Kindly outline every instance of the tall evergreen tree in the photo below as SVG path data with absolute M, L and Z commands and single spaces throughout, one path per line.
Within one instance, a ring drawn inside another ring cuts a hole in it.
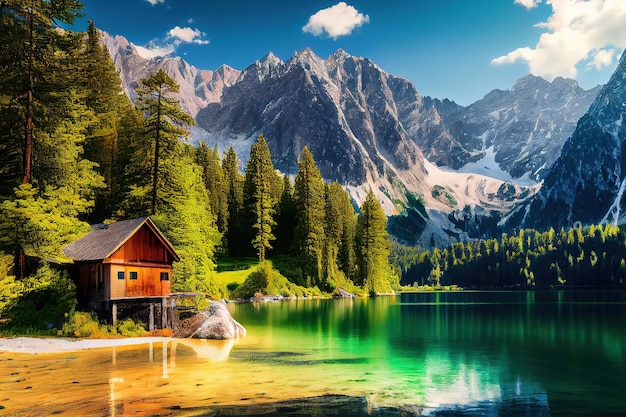
M 119 219 L 143 216 L 150 212 L 150 200 L 144 196 L 149 195 L 149 191 L 143 191 L 149 183 L 150 161 L 150 146 L 144 134 L 144 120 L 134 106 L 123 107 L 120 113 L 119 134 L 116 153 L 113 159 L 111 187 L 115 187 L 115 192 L 111 194 L 111 217 Z M 134 196 L 130 194 L 136 187 L 140 187 L 142 192 Z
M 272 187 L 275 182 L 276 174 L 271 159 L 269 148 L 262 133 L 251 147 L 250 157 L 245 171 L 244 188 L 244 206 L 253 231 L 251 243 L 256 252 L 260 263 L 266 259 L 267 250 L 272 249 L 271 242 L 275 240 L 273 229 L 276 224 L 274 218 L 277 199 L 273 195 Z
M 3 202 L 0 211 L 2 218 L 0 236 L 2 249 L 15 252 L 17 277 L 22 278 L 26 275 L 26 255 L 42 261 L 59 256 L 59 248 L 79 233 L 86 225 L 80 221 L 92 209 L 94 189 L 103 185 L 101 179 L 94 171 L 95 165 L 83 157 L 83 147 L 87 130 L 96 120 L 92 111 L 84 105 L 87 92 L 74 78 L 80 69 L 78 51 L 82 41 L 81 34 L 57 31 L 55 27 L 58 20 L 71 24 L 83 5 L 74 0 L 58 1 L 3 1 L 0 19 L 0 31 L 3 37 L 3 43 L 0 49 L 0 102 L 2 117 L 0 133 L 0 179 Z M 12 191 L 19 184 L 23 185 Z
M 215 249 L 220 243 L 221 236 L 215 224 L 214 217 L 210 210 L 209 197 L 202 176 L 202 168 L 194 162 L 196 150 L 190 145 L 178 142 L 175 147 L 173 157 L 163 161 L 163 174 L 170 187 L 159 207 L 159 212 L 152 217 L 161 230 L 167 235 L 181 258 L 180 262 L 175 263 L 172 276 L 172 287 L 174 291 L 191 292 L 202 292 L 219 299 L 225 295 L 225 290 L 216 283 L 214 277 L 215 265 L 213 261 Z
M 67 55 L 68 49 L 74 48 L 79 39 L 76 35 L 59 33 L 54 29 L 57 22 L 73 23 L 75 17 L 79 17 L 83 4 L 75 0 L 49 1 L 43 0 L 3 0 L 0 12 L 0 33 L 4 34 L 0 56 L 0 78 L 2 82 L 2 93 L 7 101 L 7 105 L 13 109 L 12 114 L 18 118 L 13 134 L 21 131 L 21 184 L 28 184 L 32 182 L 32 160 L 35 147 L 35 129 L 44 127 L 40 124 L 47 118 L 43 114 L 55 100 L 55 89 L 50 88 L 50 79 L 57 83 L 60 75 L 66 78 L 71 72 L 59 71 L 60 64 Z
M 228 225 L 228 217 L 227 194 L 225 179 L 221 164 L 219 152 L 216 146 L 212 152 L 204 142 L 200 142 L 196 151 L 196 161 L 203 170 L 203 178 L 209 197 L 211 210 L 216 218 L 218 229 L 221 233 L 225 233 Z
M 79 60 L 81 68 L 80 77 L 76 77 L 76 82 L 81 84 L 87 91 L 86 104 L 95 113 L 96 121 L 89 127 L 86 137 L 84 157 L 98 164 L 98 172 L 104 177 L 107 187 L 99 191 L 96 195 L 96 207 L 90 217 L 91 222 L 100 222 L 106 218 L 111 217 L 120 194 L 123 180 L 120 174 L 123 170 L 117 170 L 118 162 L 120 137 L 122 129 L 122 119 L 132 113 L 132 104 L 123 90 L 119 75 L 106 47 L 100 43 L 100 33 L 95 27 L 93 22 L 89 21 L 85 45 L 79 50 L 80 56 Z
M 189 133 L 184 127 L 195 125 L 194 120 L 180 108 L 179 102 L 170 95 L 179 91 L 179 84 L 162 69 L 160 69 L 155 73 L 141 80 L 137 89 L 138 95 L 137 103 L 140 110 L 145 116 L 146 134 L 153 142 L 152 172 L 151 176 L 152 182 L 150 189 L 151 198 L 150 209 L 150 214 L 156 214 L 158 207 L 158 191 L 161 181 L 159 167 L 161 159 L 167 159 L 172 152 L 181 137 L 186 137 Z
M 276 253 L 280 253 L 284 254 L 288 253 L 292 250 L 294 235 L 294 226 L 296 223 L 296 215 L 293 197 L 294 188 L 288 176 L 285 174 L 283 178 L 283 191 L 278 205 L 277 222 L 275 234 L 276 238 L 275 249 Z
M 222 162 L 222 167 L 225 180 L 227 198 L 228 220 L 228 224 L 226 234 L 226 245 L 230 257 L 243 254 L 243 249 L 247 243 L 242 239 L 243 231 L 243 175 L 239 173 L 239 165 L 237 156 L 232 146 L 230 146 Z
M 302 270 L 301 284 L 309 286 L 324 286 L 323 267 L 322 261 L 325 238 L 324 226 L 325 220 L 325 185 L 320 172 L 315 163 L 312 154 L 305 145 L 298 161 L 298 172 L 295 178 L 294 193 L 294 201 L 296 208 L 296 226 L 294 232 L 294 248 Z
M 39 131 L 37 138 L 38 151 L 33 159 L 33 171 L 38 184 L 22 184 L 16 189 L 13 197 L 0 204 L 1 227 L 0 234 L 3 249 L 15 243 L 26 255 L 43 260 L 60 257 L 60 249 L 88 229 L 88 225 L 80 220 L 93 206 L 95 188 L 104 186 L 102 179 L 94 170 L 95 164 L 82 157 L 86 126 L 93 117 L 93 113 L 82 104 L 80 99 L 70 90 L 67 94 L 67 107 L 63 109 L 64 121 L 58 124 L 52 132 Z
M 389 263 L 390 245 L 386 228 L 386 216 L 379 202 L 370 189 L 361 207 L 361 212 L 358 217 L 356 233 L 356 242 L 359 270 L 359 281 L 370 294 L 393 293 L 392 283 L 396 279 Z
M 347 193 L 338 183 L 335 182 L 326 186 L 326 204 L 325 208 L 326 212 L 325 231 L 326 238 L 324 263 L 327 277 L 331 281 L 343 280 L 343 277 L 337 277 L 339 272 L 346 278 L 353 280 L 355 272 L 354 236 L 356 224 L 356 216 L 354 210 Z

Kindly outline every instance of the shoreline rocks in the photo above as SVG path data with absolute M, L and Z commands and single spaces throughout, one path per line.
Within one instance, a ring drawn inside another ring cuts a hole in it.
M 182 320 L 177 324 L 173 337 L 186 338 L 192 338 L 220 340 L 242 337 L 246 336 L 246 329 L 232 317 L 225 303 L 221 301 L 215 301 L 206 309 L 199 312 L 194 316 L 188 319 Z

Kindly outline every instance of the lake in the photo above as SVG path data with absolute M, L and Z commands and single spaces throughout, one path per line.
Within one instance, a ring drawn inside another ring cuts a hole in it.
M 446 416 L 607 416 L 626 415 L 626 291 L 578 291 L 407 293 L 397 296 L 365 299 L 303 300 L 228 305 L 234 317 L 245 326 L 249 335 L 236 341 L 173 340 L 169 342 L 125 348 L 107 348 L 61 354 L 11 354 L 0 352 L 2 379 L 0 383 L 0 412 L 17 412 L 21 415 L 171 415 L 176 416 L 243 415 L 299 415 L 384 416 L 417 415 Z

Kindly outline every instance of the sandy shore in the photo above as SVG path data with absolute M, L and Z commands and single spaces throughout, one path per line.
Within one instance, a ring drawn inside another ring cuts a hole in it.
M 103 348 L 117 346 L 125 346 L 145 344 L 153 342 L 160 342 L 173 340 L 171 338 L 163 337 L 144 337 L 130 338 L 108 339 L 78 339 L 46 338 L 17 337 L 13 338 L 0 338 L 0 351 L 35 354 L 44 353 L 53 353 L 77 351 L 89 349 Z

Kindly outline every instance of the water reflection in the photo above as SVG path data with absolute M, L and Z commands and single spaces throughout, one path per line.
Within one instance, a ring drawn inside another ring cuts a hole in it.
M 626 412 L 626 292 L 534 292 L 405 294 L 399 297 L 347 300 L 316 300 L 230 305 L 232 315 L 248 329 L 247 337 L 234 341 L 171 340 L 161 343 L 52 355 L 6 355 L 0 352 L 0 404 L 9 415 L 125 415 L 230 415 L 253 414 L 258 408 L 268 415 L 416 415 L 449 416 L 457 415 L 564 416 L 579 413 L 591 415 L 618 415 Z
M 111 352 L 111 366 L 108 379 L 109 385 L 109 416 L 143 415 L 156 412 L 169 405 L 158 399 L 150 399 L 156 403 L 151 407 L 145 407 L 150 402 L 142 399 L 143 395 L 149 398 L 152 394 L 151 389 L 159 390 L 170 385 L 177 385 L 178 381 L 170 384 L 169 378 L 185 378 L 187 363 L 189 359 L 201 366 L 209 365 L 227 361 L 235 340 L 213 341 L 194 339 L 174 339 L 161 343 L 151 343 L 131 349 L 122 347 L 112 347 Z M 177 355 L 186 362 L 181 372 L 177 372 Z M 144 394 L 140 392 L 145 389 Z
M 238 306 L 235 313 L 245 326 L 259 328 L 250 330 L 253 335 L 262 330 L 265 322 L 271 323 L 271 333 L 264 336 L 258 349 L 276 352 L 301 352 L 297 360 L 261 359 L 276 366 L 324 365 L 327 376 L 342 386 L 367 394 L 370 401 L 388 405 L 412 404 L 420 407 L 422 413 L 458 407 L 465 409 L 526 409 L 553 410 L 553 415 L 583 410 L 593 413 L 626 411 L 626 373 L 618 370 L 626 368 L 626 299 L 624 291 L 519 291 L 501 292 L 418 293 L 364 300 L 346 300 L 276 305 Z M 236 350 L 236 360 L 246 360 Z

